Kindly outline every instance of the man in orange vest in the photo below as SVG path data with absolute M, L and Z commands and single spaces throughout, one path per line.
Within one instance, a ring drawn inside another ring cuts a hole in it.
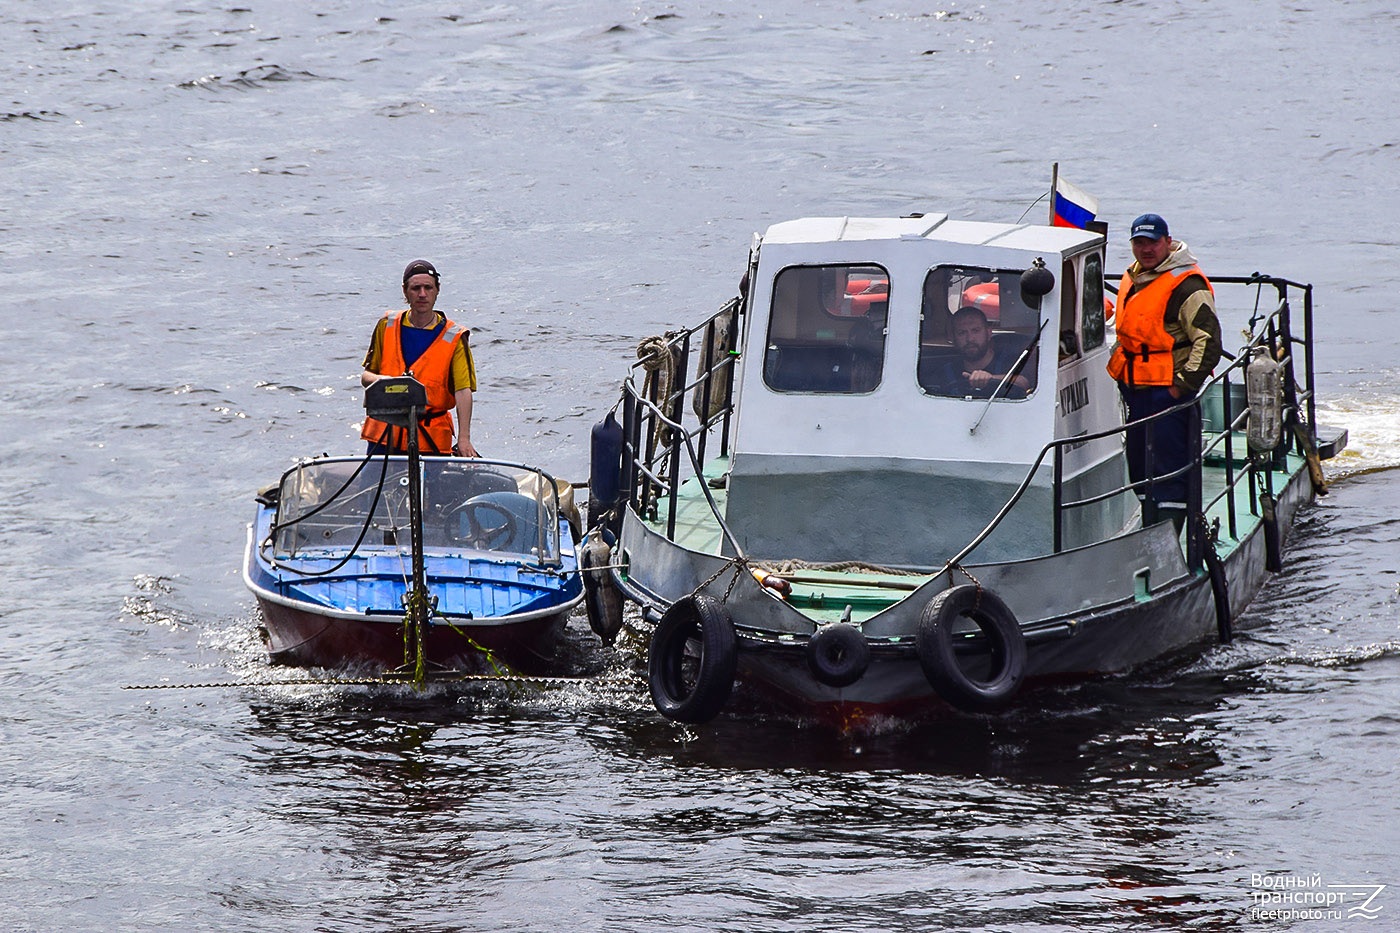
M 1171 239 L 1167 223 L 1159 214 L 1147 213 L 1134 220 L 1130 234 L 1135 261 L 1121 279 L 1114 322 L 1117 339 L 1107 367 L 1119 384 L 1130 422 L 1158 414 L 1196 396 L 1221 356 L 1220 326 L 1215 312 L 1213 289 L 1184 242 Z M 1186 517 L 1188 481 L 1186 474 L 1158 481 L 1153 479 L 1186 468 L 1198 453 L 1199 417 L 1195 410 L 1187 407 L 1126 432 L 1129 474 L 1144 505 L 1144 524 L 1171 517 L 1179 531 Z
M 363 366 L 362 385 L 366 387 L 381 378 L 410 374 L 425 386 L 428 406 L 419 423 L 419 445 L 422 453 L 478 457 L 470 437 L 473 397 L 477 381 L 468 344 L 469 332 L 435 310 L 441 277 L 431 262 L 421 259 L 410 262 L 403 273 L 403 293 L 410 306 L 406 310 L 386 312 L 376 325 Z M 407 450 L 407 430 L 366 417 L 362 433 L 370 453 L 399 452 Z M 451 411 L 456 409 L 457 425 L 455 444 Z

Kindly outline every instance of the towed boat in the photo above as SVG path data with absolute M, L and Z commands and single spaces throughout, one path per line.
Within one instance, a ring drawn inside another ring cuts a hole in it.
M 315 458 L 298 463 L 258 496 L 256 514 L 248 529 L 243 575 L 260 608 L 273 662 L 305 666 L 370 666 L 422 676 L 427 671 L 548 670 L 568 614 L 582 599 L 571 488 L 538 468 L 507 461 L 419 456 L 415 445 L 406 454 Z M 378 410 L 374 416 L 392 420 L 394 413 Z
M 1343 449 L 1346 432 L 1317 426 L 1313 369 L 1312 287 L 1268 275 L 1212 276 L 1224 333 L 1246 331 L 1248 339 L 1195 398 L 1183 401 L 1202 427 L 1188 477 L 1187 514 L 1181 526 L 1152 514 L 1151 485 L 1172 478 L 1155 470 L 1136 485 L 1128 480 L 1123 402 L 1105 367 L 1114 339 L 1103 230 L 962 221 L 935 214 L 894 218 L 812 218 L 777 224 L 755 240 L 738 295 L 702 324 L 644 342 L 615 409 L 594 429 L 589 531 L 581 553 L 590 623 L 608 641 L 623 625 L 622 600 L 640 605 L 651 696 L 664 717 L 701 723 L 725 710 L 737 685 L 757 711 L 780 708 L 846 726 L 866 718 L 994 711 L 1028 700 L 1027 686 L 1131 671 L 1150 662 L 1230 638 L 1238 614 L 1279 564 L 1294 514 L 1324 488 L 1320 461 Z M 1000 357 L 1016 361 L 997 386 L 958 385 L 952 315 L 968 305 L 982 309 Z M 1153 419 L 1144 420 L 1150 462 Z

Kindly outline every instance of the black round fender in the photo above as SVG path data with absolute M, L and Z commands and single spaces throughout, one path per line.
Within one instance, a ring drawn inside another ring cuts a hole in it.
M 650 692 L 657 710 L 669 720 L 692 724 L 706 723 L 723 709 L 732 692 L 737 664 L 737 638 L 729 613 L 719 601 L 706 595 L 694 595 L 677 600 L 665 612 L 652 635 L 648 659 Z
M 611 560 L 611 548 L 601 536 L 591 535 L 580 550 L 579 558 L 583 584 L 585 608 L 590 627 L 605 645 L 611 645 L 621 628 L 623 620 L 623 604 L 622 597 L 608 567 Z
M 940 592 L 924 607 L 916 638 L 917 654 L 925 675 L 938 694 L 953 706 L 966 711 L 983 712 L 1001 708 L 1015 695 L 1024 677 L 1027 661 L 1025 642 L 1014 614 L 995 593 L 974 584 L 961 584 Z M 989 667 L 985 678 L 969 673 L 959 661 L 955 649 L 955 623 L 964 618 L 971 620 L 982 632 L 989 647 Z
M 809 669 L 816 679 L 826 685 L 839 688 L 851 685 L 861 678 L 869 667 L 871 654 L 868 643 L 860 630 L 848 622 L 833 622 L 822 626 L 813 634 L 807 645 L 806 658 Z

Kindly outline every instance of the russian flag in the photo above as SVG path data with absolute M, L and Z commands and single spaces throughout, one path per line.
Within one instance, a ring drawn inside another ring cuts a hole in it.
M 1089 222 L 1095 218 L 1098 210 L 1098 200 L 1060 176 L 1055 178 L 1055 189 L 1053 193 L 1052 222 L 1054 226 L 1086 229 Z

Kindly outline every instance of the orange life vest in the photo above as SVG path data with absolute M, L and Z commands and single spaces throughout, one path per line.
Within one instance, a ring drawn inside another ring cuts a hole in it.
M 1199 276 L 1213 292 L 1213 288 L 1199 268 L 1194 265 L 1164 272 L 1133 293 L 1133 277 L 1126 271 L 1120 283 L 1118 306 L 1114 315 L 1117 343 L 1107 364 L 1108 372 L 1119 382 L 1135 386 L 1171 386 L 1174 381 L 1173 348 L 1176 340 L 1165 328 L 1165 315 L 1168 302 L 1174 289 L 1189 276 Z
M 386 326 L 382 341 L 379 374 L 392 376 L 411 375 L 425 386 L 428 408 L 420 418 L 419 446 L 424 453 L 451 454 L 453 442 L 453 427 L 450 413 L 457 403 L 451 388 L 452 361 L 456 344 L 467 331 L 445 317 L 442 331 L 414 363 L 410 371 L 403 359 L 401 336 L 402 321 L 408 311 L 386 311 Z M 407 433 L 405 429 L 366 417 L 361 437 L 370 442 L 383 444 L 393 450 L 402 451 L 407 449 Z

